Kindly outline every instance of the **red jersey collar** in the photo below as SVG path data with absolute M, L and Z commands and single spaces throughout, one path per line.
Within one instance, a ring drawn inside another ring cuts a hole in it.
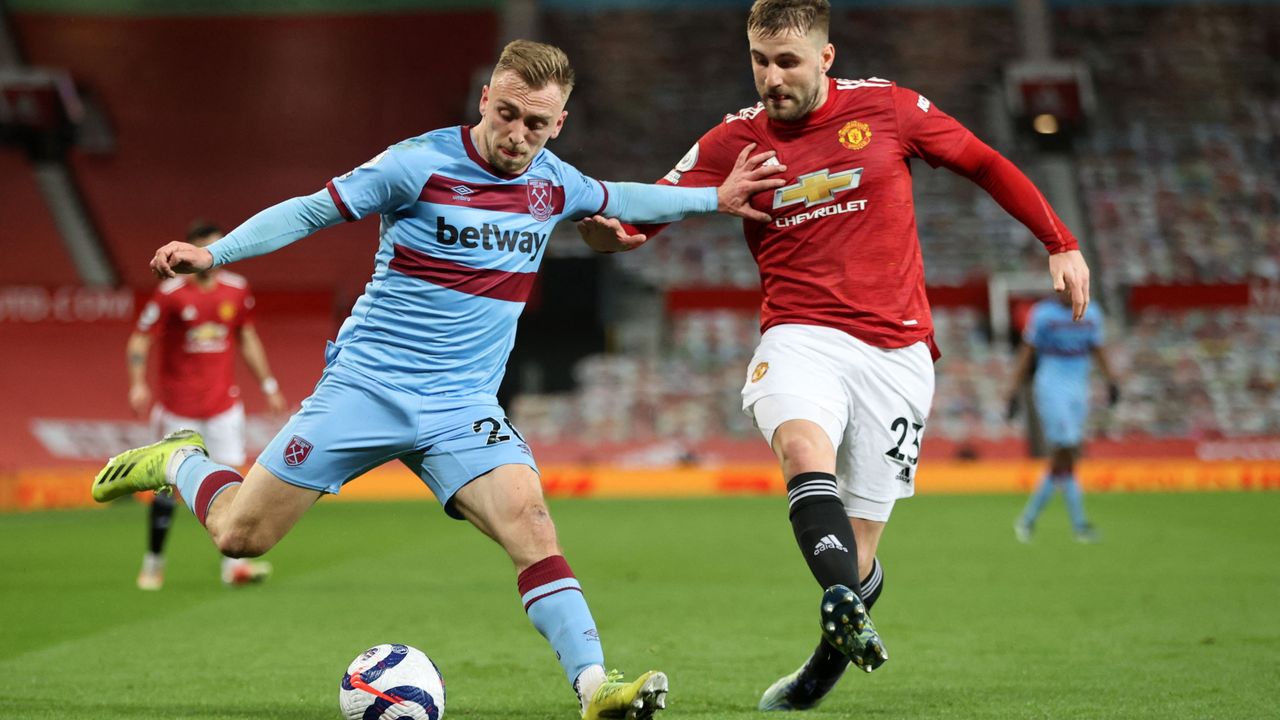
M 461 125 L 461 136 L 463 145 L 468 157 L 482 169 L 490 174 L 505 180 L 517 178 L 521 174 L 513 174 L 507 173 L 493 166 L 479 154 L 470 136 L 471 125 Z M 532 160 L 529 166 L 526 166 L 526 170 L 532 166 Z
M 836 104 L 836 83 L 834 78 L 828 76 L 828 96 L 823 104 L 811 111 L 800 119 L 792 121 L 783 121 L 767 118 L 770 125 L 783 132 L 798 130 L 805 127 L 822 122 L 833 112 Z

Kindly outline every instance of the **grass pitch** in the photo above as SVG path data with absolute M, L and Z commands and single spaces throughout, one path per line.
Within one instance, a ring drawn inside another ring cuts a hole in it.
M 271 555 L 277 575 L 264 586 L 229 590 L 218 583 L 216 554 L 190 515 L 181 516 L 171 536 L 167 586 L 159 593 L 142 593 L 132 586 L 144 543 L 144 506 L 128 502 L 103 510 L 0 515 L 0 718 L 337 719 L 337 685 L 349 660 L 373 643 L 402 641 L 425 650 L 440 666 L 448 684 L 448 718 L 576 718 L 575 700 L 553 655 L 521 611 L 512 573 L 502 552 L 468 525 L 447 519 L 433 502 L 391 504 L 319 503 Z M 1060 502 L 1049 508 L 1033 546 L 1018 545 L 1009 529 L 1022 497 L 923 497 L 901 502 L 881 544 L 886 589 L 874 613 L 892 659 L 872 676 L 852 671 L 812 718 L 1275 718 L 1280 676 L 1280 494 L 1091 495 L 1087 502 L 1104 542 L 1088 547 L 1071 542 Z M 665 669 L 673 684 L 666 718 L 760 718 L 754 706 L 765 686 L 800 663 L 816 641 L 818 591 L 793 543 L 782 497 L 675 501 L 561 501 L 551 504 L 563 544 L 593 608 L 610 665 L 631 674 L 651 668 Z

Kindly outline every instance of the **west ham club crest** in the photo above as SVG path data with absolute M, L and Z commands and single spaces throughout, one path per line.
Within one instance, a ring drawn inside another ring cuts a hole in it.
M 546 221 L 554 214 L 554 206 L 552 185 L 551 180 L 534 178 L 527 181 L 528 208 L 533 218 L 541 223 Z
M 314 446 L 311 443 L 295 435 L 290 440 L 283 453 L 283 457 L 285 464 L 292 467 L 302 464 L 307 458 Z

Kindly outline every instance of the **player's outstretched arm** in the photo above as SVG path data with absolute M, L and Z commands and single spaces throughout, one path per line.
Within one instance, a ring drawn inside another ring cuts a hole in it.
M 1049 256 L 1049 268 L 1054 290 L 1060 293 L 1067 293 L 1071 299 L 1073 320 L 1078 321 L 1083 318 L 1089 303 L 1089 269 L 1080 250 L 1070 250 Z
M 275 251 L 322 228 L 332 226 L 342 221 L 342 216 L 327 191 L 320 191 L 309 196 L 292 198 L 259 212 L 223 238 L 204 248 L 181 242 L 171 242 L 159 249 L 151 262 L 152 271 L 161 278 L 171 278 L 180 273 L 196 273 L 213 267 Z
M 1014 164 L 977 138 L 952 118 L 936 110 L 927 121 L 916 120 L 908 142 L 913 152 L 933 164 L 942 165 L 978 184 L 1006 211 L 1025 225 L 1044 245 L 1050 254 L 1050 273 L 1055 291 L 1069 293 L 1072 302 L 1073 318 L 1078 321 L 1083 317 L 1089 301 L 1088 268 L 1079 250 L 1076 239 L 1053 210 L 1039 189 Z M 903 97 L 910 99 L 918 96 L 904 92 Z M 917 114 L 913 108 L 906 111 L 909 116 Z
M 764 165 L 775 153 L 771 151 L 750 155 L 755 146 L 751 144 L 742 150 L 733 168 L 719 187 L 678 187 L 662 184 L 649 184 L 629 182 L 604 182 L 608 193 L 608 202 L 601 215 L 633 224 L 658 224 L 678 221 L 690 215 L 721 212 L 760 222 L 769 222 L 770 216 L 750 207 L 750 198 L 757 193 L 775 189 L 785 183 L 781 178 L 769 177 L 785 170 L 785 165 Z

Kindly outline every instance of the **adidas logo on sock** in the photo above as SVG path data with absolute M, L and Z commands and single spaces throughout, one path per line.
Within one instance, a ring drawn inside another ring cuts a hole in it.
M 815 546 L 813 553 L 815 556 L 826 550 L 833 549 L 837 549 L 846 553 L 848 552 L 847 548 L 833 535 L 827 535 L 822 538 Z

